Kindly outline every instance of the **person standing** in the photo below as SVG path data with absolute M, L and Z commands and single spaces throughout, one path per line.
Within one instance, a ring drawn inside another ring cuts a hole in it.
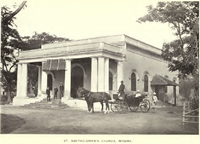
M 124 98 L 124 94 L 125 86 L 123 83 L 123 81 L 121 81 L 121 84 L 118 91 L 118 97 L 120 97 Z
M 152 99 L 153 101 L 153 108 L 156 110 L 157 101 L 158 99 L 155 92 L 154 91 Z
M 60 98 L 62 98 L 64 94 L 64 84 L 63 86 L 62 82 L 60 82 Z
M 57 95 L 58 91 L 57 85 L 54 89 L 54 99 L 57 99 Z
M 47 98 L 47 102 L 50 102 L 50 91 L 48 86 L 46 90 Z
M 153 97 L 152 97 L 154 105 L 156 106 L 156 103 L 158 99 L 155 92 L 153 93 Z

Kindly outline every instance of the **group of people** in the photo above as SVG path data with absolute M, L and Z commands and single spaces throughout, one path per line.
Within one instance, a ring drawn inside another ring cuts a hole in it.
M 121 81 L 121 84 L 118 91 L 118 95 L 119 99 L 124 99 L 125 92 L 124 94 L 125 86 L 125 84 L 124 86 L 123 81 Z M 154 105 L 156 106 L 156 103 L 158 99 L 155 92 L 153 92 L 152 100 Z M 140 90 L 137 90 L 136 95 L 135 93 L 135 98 L 142 96 L 141 95 Z
M 64 95 L 64 86 L 62 82 L 60 82 L 60 88 L 59 86 L 60 90 L 60 100 Z M 47 102 L 50 102 L 50 90 L 48 86 L 46 90 L 47 98 Z M 58 95 L 58 90 L 57 85 L 54 89 L 54 99 L 57 99 Z

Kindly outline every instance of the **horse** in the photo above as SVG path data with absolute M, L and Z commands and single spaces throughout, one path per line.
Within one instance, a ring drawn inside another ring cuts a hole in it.
M 104 92 L 92 92 L 82 87 L 79 87 L 77 91 L 77 94 L 78 98 L 82 98 L 84 97 L 87 103 L 88 111 L 88 112 L 93 113 L 94 113 L 94 110 L 93 103 L 98 102 L 100 102 L 102 107 L 101 110 L 103 112 L 103 102 L 107 103 L 106 104 L 106 111 L 104 113 L 106 113 L 104 114 L 109 113 L 109 106 L 108 101 L 111 100 L 111 96 L 108 93 Z

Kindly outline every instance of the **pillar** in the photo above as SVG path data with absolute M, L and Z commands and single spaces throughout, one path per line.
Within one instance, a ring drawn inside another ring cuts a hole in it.
M 104 92 L 105 90 L 105 86 L 104 88 L 105 84 L 105 76 L 104 78 L 105 72 L 105 68 L 104 57 L 99 57 L 98 60 L 98 92 Z
M 42 74 L 42 70 L 41 66 L 38 66 L 38 89 L 37 93 L 38 91 L 37 96 L 41 96 L 41 82 Z
M 21 86 L 22 72 L 22 64 L 18 63 L 17 76 L 17 97 L 20 97 L 21 95 L 21 91 L 20 88 L 21 90 Z
M 105 92 L 109 93 L 109 59 L 107 58 L 105 58 Z
M 70 93 L 71 95 L 71 60 L 70 59 L 66 59 L 65 62 L 66 66 L 65 67 L 65 73 L 64 88 L 64 96 L 66 99 L 70 99 L 71 98 Z
M 97 58 L 91 58 L 91 91 L 93 92 L 97 92 L 98 91 L 97 84 L 98 79 L 96 78 L 98 78 L 97 75 Z
M 41 83 L 42 85 L 41 86 L 42 92 L 46 94 L 47 82 L 47 73 L 44 71 L 42 71 L 42 79 L 41 77 L 42 81 Z
M 119 61 L 117 63 L 117 90 L 120 86 L 121 82 L 123 79 L 123 62 Z
M 20 90 L 21 96 L 22 97 L 27 97 L 27 64 L 25 63 L 23 64 L 22 65 L 22 69 L 21 74 L 22 76 L 20 81 L 21 85 L 20 84 L 21 88 Z

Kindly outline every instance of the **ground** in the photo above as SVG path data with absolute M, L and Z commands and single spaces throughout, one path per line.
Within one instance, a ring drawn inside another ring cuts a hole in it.
M 83 110 L 73 108 L 59 109 L 38 109 L 28 108 L 13 106 L 1 106 L 1 134 L 9 134 L 7 133 L 15 134 L 198 134 L 198 129 L 194 125 L 187 127 L 184 130 L 182 127 L 182 107 L 178 107 L 170 106 L 156 109 L 156 112 L 152 109 L 147 113 L 142 113 L 141 111 L 135 112 L 128 112 L 124 114 L 113 113 L 105 114 L 98 112 L 93 113 L 95 114 L 90 114 Z

